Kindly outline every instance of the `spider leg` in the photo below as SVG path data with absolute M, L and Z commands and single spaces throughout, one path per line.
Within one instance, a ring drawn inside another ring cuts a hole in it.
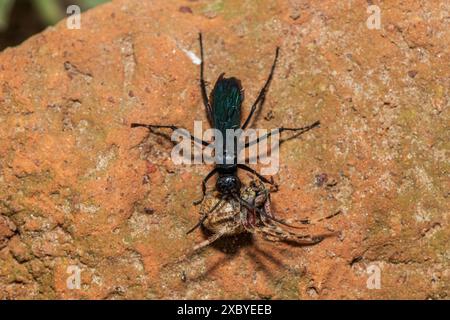
M 202 184 L 202 197 L 198 200 L 194 201 L 193 204 L 196 205 L 200 204 L 203 200 L 205 196 L 206 192 L 206 185 L 208 181 L 217 171 L 217 167 L 214 168 L 214 169 L 209 172 L 207 176 L 203 179 Z
M 187 133 L 187 129 L 173 125 L 153 125 L 137 123 L 131 123 L 131 128 L 140 127 L 144 127 L 150 130 L 154 128 L 167 128 L 172 130 L 173 131 L 180 129 L 184 129 Z M 192 142 L 196 142 L 204 146 L 206 146 L 210 145 L 210 143 L 203 140 L 195 137 L 188 132 L 187 134 L 191 140 Z
M 269 220 L 273 220 L 281 224 L 283 224 L 289 227 L 296 228 L 305 228 L 302 226 L 303 227 L 299 227 L 288 224 L 282 220 L 276 218 L 272 216 L 268 215 L 262 210 L 242 199 L 236 195 L 233 195 L 235 199 L 239 201 L 239 202 L 250 210 L 258 212 L 263 219 L 266 218 Z
M 205 107 L 207 115 L 208 121 L 212 127 L 213 123 L 212 109 L 208 100 L 207 90 L 206 87 L 206 83 L 204 79 L 204 57 L 203 48 L 202 35 L 203 34 L 199 33 L 200 54 L 201 54 L 200 75 L 200 86 L 202 97 L 203 103 Z
M 338 236 L 341 232 L 333 232 L 315 235 L 301 235 L 282 228 L 274 224 L 269 222 L 271 217 L 266 215 L 262 215 L 261 219 L 264 225 L 264 226 L 255 230 L 262 233 L 266 236 L 268 236 L 268 240 L 275 241 L 293 241 L 299 244 L 315 244 L 320 242 L 327 237 Z
M 303 226 L 299 226 L 292 224 L 293 223 L 289 220 L 287 220 L 279 218 L 274 217 L 273 215 L 269 215 L 264 212 L 264 210 L 260 210 L 261 217 L 265 218 L 265 219 L 274 221 L 280 224 L 291 228 L 298 229 L 304 229 L 307 227 Z
M 263 233 L 265 236 L 269 236 L 269 240 L 274 241 L 291 241 L 297 243 L 297 244 L 310 245 L 316 244 L 322 241 L 327 237 L 336 235 L 335 233 L 315 235 L 314 236 L 308 235 L 300 235 L 293 233 L 287 231 L 282 229 L 276 228 L 267 227 L 263 227 L 256 231 Z
M 272 79 L 277 61 L 279 53 L 279 47 L 276 48 L 275 56 L 271 69 L 271 70 L 267 79 L 256 100 L 253 104 L 251 108 L 251 110 L 247 118 L 242 127 L 243 131 L 248 125 L 259 103 L 261 106 L 263 102 L 264 102 L 266 93 L 269 85 Z
M 285 219 L 274 217 L 273 215 L 269 215 L 262 211 L 263 212 L 263 216 L 269 219 L 279 223 L 286 226 L 297 229 L 301 229 L 308 228 L 304 225 L 315 225 L 320 222 L 330 219 L 342 213 L 340 210 L 327 216 L 314 219 L 311 219 L 307 218 L 299 220 L 295 219 Z M 299 223 L 303 225 L 295 225 L 295 223 Z
M 268 133 L 252 141 L 247 142 L 244 146 L 244 148 L 246 148 L 269 138 L 277 129 L 280 135 L 283 131 L 300 131 L 299 135 L 300 134 L 302 134 L 320 125 L 320 121 L 317 121 L 305 127 L 294 128 L 290 128 L 282 127 L 272 130 Z
M 330 219 L 342 213 L 341 209 L 327 216 L 314 219 L 307 218 L 299 220 L 292 220 L 295 222 L 299 222 L 303 224 L 309 225 L 313 225 L 319 222 Z
M 267 222 L 268 220 L 272 220 L 281 224 L 294 228 L 303 228 L 288 224 L 283 220 L 278 219 L 272 216 L 268 215 L 262 210 L 252 205 L 246 201 L 242 199 L 235 195 L 236 200 L 251 210 L 255 210 L 261 215 L 261 219 L 264 225 L 264 227 L 254 230 L 259 231 L 265 233 L 278 238 L 282 241 L 294 241 L 299 244 L 314 244 L 318 243 L 327 237 L 335 236 L 340 234 L 340 232 L 334 232 L 321 234 L 312 236 L 310 235 L 301 235 L 281 228 L 275 225 Z
M 269 222 L 270 218 L 266 216 L 262 216 L 261 219 L 264 225 L 261 229 L 267 234 L 278 237 L 278 239 L 282 239 L 283 237 L 287 237 L 293 239 L 298 242 L 297 240 L 317 241 L 318 242 L 322 241 L 324 238 L 339 235 L 341 232 L 334 232 L 322 234 L 314 235 L 303 235 L 296 233 L 290 231 L 282 228 L 279 226 Z M 290 240 L 286 238 L 285 240 Z
M 326 216 L 313 219 L 308 218 L 297 220 L 299 219 L 285 219 L 274 217 L 274 215 L 272 214 L 267 214 L 264 210 L 263 212 L 265 217 L 269 218 L 269 219 L 279 223 L 287 226 L 290 227 L 300 229 L 305 228 L 307 227 L 303 226 L 295 225 L 295 223 L 299 223 L 303 225 L 314 225 L 325 220 L 331 219 L 332 218 L 342 213 L 342 212 L 343 211 L 339 210 L 327 216 Z
M 225 230 L 222 231 L 213 235 L 207 239 L 194 246 L 192 250 L 191 250 L 174 261 L 166 263 L 163 265 L 164 267 L 172 265 L 177 265 L 183 262 L 191 257 L 201 249 L 202 249 L 208 246 L 219 239 L 220 238 L 225 234 Z
M 193 253 L 211 244 L 220 238 L 225 234 L 225 231 L 223 231 L 213 235 L 207 239 L 198 244 L 193 247 L 192 252 Z
M 264 223 L 264 219 L 271 220 L 272 220 L 286 226 L 293 228 L 302 229 L 306 227 L 302 226 L 297 226 L 293 225 L 286 221 L 275 217 L 271 214 L 270 215 L 265 212 L 265 211 L 258 208 L 244 200 L 239 198 L 240 197 L 235 196 L 235 197 L 238 201 L 249 209 L 254 210 L 258 212 L 262 218 L 262 219 Z
M 224 227 L 218 232 L 214 234 L 210 237 L 194 246 L 191 251 L 186 254 L 183 255 L 176 260 L 175 261 L 164 264 L 163 266 L 173 265 L 174 264 L 178 264 L 186 260 L 191 257 L 200 250 L 208 246 L 227 234 L 228 231 L 226 227 Z M 234 218 L 232 217 L 228 217 L 228 218 L 223 220 L 222 222 L 232 219 Z
M 304 225 L 314 225 L 319 222 L 330 219 L 342 213 L 341 209 L 331 214 L 330 215 L 314 219 L 307 218 L 298 220 L 296 219 L 284 219 L 276 217 L 273 215 L 270 205 L 270 191 L 264 188 L 261 192 L 266 200 L 264 204 L 264 210 L 258 211 L 262 218 L 263 222 L 267 220 L 272 220 L 286 226 L 298 229 L 303 229 L 307 227 L 303 226 L 295 225 L 295 223 L 300 223 Z

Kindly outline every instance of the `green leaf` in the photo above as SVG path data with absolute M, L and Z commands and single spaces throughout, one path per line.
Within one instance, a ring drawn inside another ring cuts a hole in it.
M 88 9 L 96 6 L 110 1 L 111 0 L 79 0 L 79 1 L 83 7 Z
M 0 31 L 7 29 L 9 22 L 9 16 L 15 0 L 0 0 Z

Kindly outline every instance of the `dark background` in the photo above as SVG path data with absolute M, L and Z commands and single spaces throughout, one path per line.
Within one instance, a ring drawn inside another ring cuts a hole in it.
M 0 0 L 0 51 L 7 47 L 19 45 L 23 41 L 46 28 L 47 26 L 55 24 L 66 16 L 66 8 L 70 5 L 75 4 L 79 5 L 82 11 L 83 11 L 110 0 Z

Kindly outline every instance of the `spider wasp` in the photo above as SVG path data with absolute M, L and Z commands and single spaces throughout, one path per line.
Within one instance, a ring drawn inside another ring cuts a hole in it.
M 268 238 L 293 241 L 305 244 L 314 244 L 319 242 L 327 235 L 311 236 L 302 236 L 280 228 L 270 222 L 274 222 L 291 227 L 296 227 L 287 221 L 275 217 L 270 210 L 270 191 L 261 183 L 257 185 L 254 181 L 248 186 L 243 186 L 238 175 L 238 169 L 244 170 L 258 177 L 260 181 L 275 186 L 273 179 L 269 180 L 247 165 L 238 162 L 237 156 L 238 152 L 236 142 L 233 150 L 225 148 L 215 157 L 223 161 L 216 162 L 214 167 L 202 181 L 202 197 L 193 203 L 197 205 L 203 203 L 201 208 L 202 216 L 196 225 L 186 233 L 191 232 L 202 225 L 215 232 L 215 235 L 198 245 L 194 247 L 194 251 L 206 246 L 224 235 L 237 234 L 246 231 L 264 233 Z M 219 131 L 223 137 L 227 137 L 226 130 L 247 130 L 257 109 L 263 105 L 269 85 L 273 77 L 280 49 L 276 48 L 273 62 L 268 76 L 255 101 L 252 105 L 248 115 L 241 126 L 242 104 L 244 100 L 243 89 L 240 80 L 234 77 L 226 78 L 223 72 L 218 78 L 208 99 L 208 94 L 204 77 L 204 57 L 202 35 L 199 32 L 199 41 L 201 58 L 200 69 L 200 86 L 201 94 L 208 121 L 211 127 Z M 218 199 L 213 205 L 210 201 L 216 197 L 209 197 L 204 204 L 207 183 L 215 174 L 219 175 L 214 188 L 219 194 Z M 149 129 L 169 129 L 173 131 L 184 128 L 174 125 L 131 123 L 131 128 L 142 127 Z M 317 121 L 307 126 L 301 127 L 281 127 L 277 129 L 279 134 L 286 130 L 301 134 L 319 126 L 321 122 Z M 274 130 L 253 141 L 245 142 L 245 148 L 269 138 Z M 211 144 L 188 133 L 192 142 L 200 144 L 205 147 Z M 303 224 L 310 224 L 311 220 L 299 220 Z

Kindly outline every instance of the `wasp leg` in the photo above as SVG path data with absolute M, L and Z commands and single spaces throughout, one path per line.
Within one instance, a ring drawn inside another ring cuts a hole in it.
M 204 79 L 204 57 L 203 48 L 202 35 L 203 34 L 199 33 L 200 55 L 201 55 L 200 74 L 200 86 L 202 97 L 203 103 L 205 107 L 209 124 L 213 127 L 212 116 L 212 109 L 208 100 L 208 96 L 206 87 L 206 83 Z
M 210 145 L 210 143 L 195 137 L 190 134 L 185 128 L 179 127 L 172 125 L 153 125 L 137 123 L 131 123 L 131 128 L 140 127 L 144 127 L 150 130 L 154 128 L 167 128 L 172 130 L 173 131 L 180 129 L 186 130 L 184 131 L 188 133 L 185 135 L 188 135 L 192 142 L 196 142 L 204 146 L 206 146 Z
M 205 196 L 206 192 L 206 185 L 209 179 L 217 172 L 217 168 L 214 168 L 213 170 L 209 172 L 207 176 L 203 179 L 202 184 L 202 197 L 198 200 L 194 201 L 193 204 L 196 205 L 200 204 L 203 200 Z
M 244 164 L 237 164 L 237 167 L 244 170 L 249 172 L 255 175 L 262 181 L 269 184 L 274 185 L 274 183 L 273 179 L 269 180 L 260 174 L 255 170 L 251 168 Z
M 261 90 L 256 100 L 253 105 L 252 104 L 251 110 L 247 118 L 242 127 L 243 131 L 248 125 L 258 105 L 262 105 L 264 102 L 268 87 L 272 79 L 277 61 L 279 53 L 279 47 L 276 48 L 275 56 L 271 69 L 271 70 L 265 84 Z
M 304 127 L 294 128 L 290 128 L 282 127 L 272 130 L 268 133 L 252 141 L 248 142 L 244 145 L 244 149 L 255 144 L 257 144 L 262 141 L 268 138 L 273 134 L 274 134 L 277 129 L 280 134 L 284 131 L 300 131 L 299 135 L 300 134 L 302 134 L 320 125 L 320 121 L 317 121 L 312 124 Z

